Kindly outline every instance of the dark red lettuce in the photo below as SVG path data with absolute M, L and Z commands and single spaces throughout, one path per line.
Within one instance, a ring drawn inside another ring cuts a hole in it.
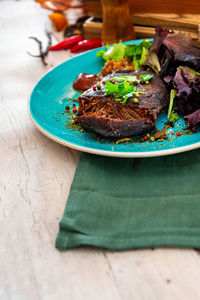
M 169 32 L 167 29 L 161 28 L 156 28 L 156 33 L 153 42 L 146 60 L 143 64 L 143 66 L 147 66 L 154 70 L 157 74 L 158 73 L 161 71 L 161 67 L 159 59 L 159 51 L 164 40 Z
M 198 110 L 200 109 L 200 73 L 199 73 L 189 67 L 181 66 L 179 67 L 178 67 L 173 81 L 173 85 L 176 87 L 177 93 L 177 104 L 179 113 L 180 113 L 184 116 L 188 115 L 192 115 L 192 121 L 191 125 L 193 129 L 193 131 L 196 127 L 196 125 L 199 121 L 195 123 L 198 119 L 193 117 L 193 113 Z
M 162 44 L 166 37 L 169 32 L 172 33 L 172 31 L 167 30 L 169 29 L 163 28 L 156 28 L 156 32 L 152 45 L 150 49 L 150 52 L 156 52 L 154 53 L 158 54 L 158 52 Z
M 199 109 L 194 112 L 190 114 L 185 116 L 184 119 L 189 123 L 192 130 L 195 131 L 196 129 L 197 124 L 200 123 L 200 109 Z
M 177 97 L 189 96 L 193 91 L 200 92 L 200 73 L 199 73 L 192 69 L 188 67 L 187 67 L 182 66 L 178 67 L 174 78 L 174 82 L 178 93 L 177 92 Z
M 176 71 L 176 67 L 180 65 L 185 65 L 190 67 L 200 72 L 200 45 L 198 42 L 194 42 L 190 37 L 185 35 L 181 33 L 175 34 L 171 31 L 167 30 L 168 29 L 157 28 L 153 43 L 149 51 L 149 55 L 148 55 L 146 60 L 143 64 L 143 66 L 147 66 L 153 69 L 156 73 L 160 73 L 162 77 L 171 74 Z
M 200 123 L 200 51 L 200 43 L 194 41 L 189 37 L 181 33 L 175 34 L 165 29 L 157 29 L 152 46 L 149 51 L 149 54 L 143 66 L 152 68 L 155 72 L 160 74 L 161 77 L 168 86 L 170 90 L 175 88 L 177 92 L 176 97 L 176 103 L 178 112 L 184 116 L 187 121 L 191 126 L 192 130 L 196 130 L 197 123 Z
M 193 41 L 190 37 L 185 35 L 186 34 L 179 33 L 177 34 L 168 35 L 164 40 L 162 44 L 166 47 L 171 54 L 172 54 L 174 63 L 183 64 L 191 67 L 198 71 L 200 70 L 200 45 L 196 42 Z

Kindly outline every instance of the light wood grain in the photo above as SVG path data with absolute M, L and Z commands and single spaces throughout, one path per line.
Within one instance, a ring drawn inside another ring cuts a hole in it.
M 152 38 L 155 34 L 155 27 L 164 27 L 168 28 L 173 29 L 175 33 L 182 32 L 194 39 L 198 39 L 199 37 L 198 23 L 196 22 L 200 19 L 200 15 L 195 16 L 193 19 L 188 16 L 188 20 L 184 17 L 178 18 L 178 15 L 169 15 L 166 18 L 166 14 L 135 14 L 133 16 L 134 28 L 136 36 L 136 39 L 148 38 Z M 85 23 L 83 27 L 85 36 L 87 39 L 96 38 L 101 38 L 101 35 L 103 26 L 103 22 L 94 22 L 94 18 L 90 17 Z M 192 20 L 191 25 L 189 25 L 191 20 Z M 182 21 L 182 26 L 181 24 Z
M 151 26 L 154 27 L 161 27 L 163 26 L 169 28 L 188 31 L 195 32 L 197 32 L 197 28 L 200 23 L 200 15 L 198 14 L 156 14 L 144 13 L 136 14 L 136 13 L 132 15 L 132 17 L 134 24 Z
M 33 42 L 28 40 L 28 36 L 32 35 L 37 36 L 45 40 L 44 31 L 46 24 L 46 13 L 39 8 L 32 0 L 22 0 L 18 2 L 10 0 L 0 0 L 0 57 L 1 61 L 0 76 L 0 109 L 1 113 L 0 124 L 0 299 L 25 300 L 58 300 L 103 300 L 164 300 L 195 300 L 200 298 L 200 257 L 198 252 L 190 249 L 163 249 L 113 252 L 100 249 L 82 248 L 67 251 L 61 253 L 55 249 L 54 244 L 58 228 L 58 223 L 62 215 L 79 156 L 78 152 L 57 144 L 43 136 L 32 124 L 27 113 L 27 103 L 30 93 L 36 82 L 49 69 L 70 57 L 68 52 L 51 53 L 48 58 L 49 66 L 45 68 L 39 60 L 28 56 L 25 51 L 29 50 L 33 52 L 37 50 Z

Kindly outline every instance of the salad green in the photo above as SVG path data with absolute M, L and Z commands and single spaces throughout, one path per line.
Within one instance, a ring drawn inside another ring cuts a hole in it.
M 102 57 L 105 61 L 110 60 L 118 61 L 121 59 L 125 59 L 123 58 L 128 57 L 132 59 L 135 70 L 139 69 L 143 62 L 145 61 L 150 49 L 152 42 L 148 40 L 144 40 L 138 45 L 134 44 L 130 44 L 130 43 L 125 45 L 120 41 L 119 43 L 115 44 L 112 46 L 107 45 L 105 50 L 101 50 L 96 53 L 97 57 Z

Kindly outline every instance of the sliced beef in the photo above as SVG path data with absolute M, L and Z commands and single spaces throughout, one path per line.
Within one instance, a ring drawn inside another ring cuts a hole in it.
M 137 91 L 142 91 L 145 93 L 139 95 L 137 104 L 133 102 L 133 98 L 129 98 L 125 104 L 123 104 L 118 101 L 111 95 L 104 95 L 105 91 L 105 86 L 103 82 L 115 76 L 124 75 L 134 75 L 138 77 L 142 74 L 148 74 L 151 72 L 141 71 L 134 72 L 125 70 L 123 71 L 118 71 L 103 78 L 101 82 L 100 81 L 101 88 L 94 90 L 91 88 L 84 92 L 79 98 L 79 110 L 78 119 L 83 130 L 95 132 L 106 137 L 123 137 L 139 135 L 151 130 L 154 126 L 157 119 L 158 115 L 163 108 L 168 105 L 168 94 L 164 83 L 155 73 L 149 84 L 137 84 Z

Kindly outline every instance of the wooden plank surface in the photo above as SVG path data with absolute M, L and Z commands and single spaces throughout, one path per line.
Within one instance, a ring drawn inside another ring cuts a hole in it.
M 164 27 L 177 29 L 195 32 L 197 32 L 198 25 L 200 24 L 200 15 L 198 14 L 159 14 L 151 13 L 153 14 L 147 13 L 136 13 L 132 15 L 132 17 L 134 24 L 141 25 L 145 25 L 155 27 Z
M 197 23 L 198 17 L 193 18 L 193 19 L 189 17 L 187 21 L 186 18 L 177 18 L 177 22 L 173 22 L 175 15 L 168 16 L 168 18 L 164 20 L 165 14 L 161 15 L 154 14 L 147 16 L 147 14 L 136 14 L 133 16 L 134 24 L 134 28 L 136 36 L 136 39 L 147 38 L 152 38 L 155 34 L 155 27 L 166 27 L 174 30 L 175 33 L 181 32 L 191 35 L 189 36 L 195 39 L 198 39 L 200 35 L 199 31 L 199 27 Z M 103 26 L 102 22 L 94 22 L 94 18 L 90 17 L 84 24 L 84 30 L 85 38 L 88 39 L 97 38 L 101 38 L 101 34 Z M 190 26 L 190 21 L 191 19 L 193 22 Z M 181 25 L 181 20 L 183 20 L 182 26 Z
M 129 1 L 131 12 L 136 13 L 165 13 L 186 14 L 200 14 L 200 5 L 199 0 L 189 0 L 191 1 L 185 0 L 150 0 L 152 1 L 143 0 L 137 1 L 139 0 L 129 0 Z M 97 16 L 101 16 L 102 14 L 101 0 L 88 0 L 86 1 L 88 8 L 89 14 L 92 16 L 96 15 Z
M 55 143 L 44 136 L 34 127 L 29 118 L 27 111 L 27 103 L 30 93 L 38 79 L 50 69 L 71 56 L 68 52 L 59 52 L 50 54 L 48 58 L 49 66 L 45 68 L 39 60 L 28 56 L 25 51 L 37 52 L 34 42 L 28 39 L 29 36 L 37 36 L 45 41 L 44 29 L 46 25 L 46 14 L 31 0 L 14 1 L 10 0 L 0 0 L 0 57 L 1 61 L 0 76 L 0 109 L 1 113 L 0 124 L 0 291 L 0 299 L 25 300 L 58 300 L 87 300 L 169 300 L 195 300 L 200 298 L 200 257 L 199 252 L 191 249 L 163 249 L 114 252 L 84 247 L 64 252 L 60 252 L 55 249 L 54 244 L 58 228 L 58 223 L 62 215 L 80 153 Z

